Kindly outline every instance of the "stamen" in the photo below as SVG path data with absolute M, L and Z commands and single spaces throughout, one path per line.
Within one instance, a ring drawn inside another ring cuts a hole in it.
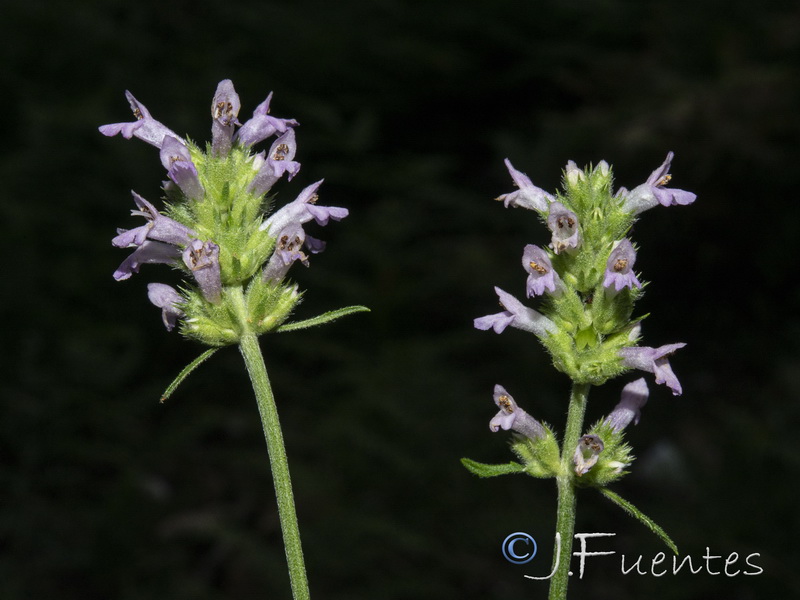
M 509 398 L 507 395 L 502 395 L 498 397 L 497 402 L 503 411 L 509 414 L 513 413 L 514 411 L 513 407 Z
M 670 182 L 672 178 L 672 174 L 666 174 L 657 181 L 656 180 L 655 186 L 656 186 L 660 187 L 665 185 Z
M 557 224 L 559 228 L 568 228 L 572 229 L 575 225 L 575 221 L 572 217 L 568 216 L 562 216 L 557 219 Z
M 624 258 L 621 258 L 616 260 L 613 266 L 614 271 L 619 272 L 623 271 L 627 266 L 628 264 L 628 259 Z
M 543 275 L 547 273 L 548 272 L 547 268 L 539 264 L 532 260 L 529 264 L 530 268 L 538 273 L 538 274 Z
M 277 161 L 281 161 L 285 160 L 288 153 L 289 149 L 288 145 L 282 143 L 282 144 L 278 145 L 273 155 L 272 160 Z

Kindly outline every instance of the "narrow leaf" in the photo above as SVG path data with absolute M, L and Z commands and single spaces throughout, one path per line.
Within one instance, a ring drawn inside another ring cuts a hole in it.
M 347 315 L 359 312 L 370 312 L 369 308 L 362 306 L 351 306 L 328 312 L 312 318 L 301 321 L 293 322 L 282 325 L 275 330 L 278 332 L 285 332 L 299 330 L 323 324 L 337 319 Z
M 674 543 L 664 530 L 651 519 L 644 514 L 632 504 L 607 488 L 598 488 L 601 494 L 619 506 L 632 516 L 636 518 L 652 531 L 672 550 L 675 555 L 679 555 L 679 551 Z
M 194 370 L 218 350 L 220 348 L 212 348 L 204 352 L 182 370 L 178 375 L 166 389 L 162 395 L 160 402 L 162 403 L 168 399 L 177 388 L 188 376 Z
M 518 463 L 512 461 L 506 464 L 501 464 L 493 465 L 481 463 L 467 458 L 461 458 L 461 464 L 471 472 L 481 477 L 493 477 L 507 474 L 520 473 L 525 471 L 525 467 Z

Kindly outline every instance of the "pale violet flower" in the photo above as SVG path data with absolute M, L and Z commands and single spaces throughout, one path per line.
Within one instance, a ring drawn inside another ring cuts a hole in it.
M 579 477 L 587 473 L 597 462 L 601 453 L 604 449 L 604 444 L 601 438 L 596 435 L 584 435 L 580 440 L 573 454 L 573 462 L 575 466 L 575 472 Z
M 262 230 L 268 229 L 270 233 L 275 232 L 276 234 L 292 223 L 301 224 L 314 220 L 320 225 L 327 225 L 329 219 L 340 220 L 346 217 L 350 213 L 346 208 L 320 206 L 316 204 L 318 200 L 317 190 L 324 180 L 320 180 L 302 190 L 295 200 L 284 206 L 264 221 L 260 228 Z
M 143 216 L 148 221 L 143 225 L 131 230 L 120 230 L 117 236 L 112 239 L 112 244 L 116 247 L 122 248 L 130 246 L 141 246 L 146 239 L 182 246 L 188 243 L 194 232 L 187 227 L 159 213 L 155 206 L 136 193 L 132 192 L 134 200 L 139 210 L 130 211 L 132 215 Z
M 497 334 L 501 333 L 509 326 L 543 336 L 549 333 L 555 333 L 557 328 L 554 322 L 540 313 L 523 305 L 519 300 L 495 286 L 496 292 L 504 309 L 503 312 L 474 319 L 474 327 L 480 330 L 493 329 Z
M 527 297 L 542 295 L 547 291 L 551 293 L 562 290 L 564 286 L 560 279 L 557 272 L 553 269 L 550 258 L 545 250 L 535 245 L 525 245 L 521 263 L 528 274 L 526 285 Z
M 199 179 L 196 167 L 192 161 L 188 148 L 182 142 L 171 136 L 165 136 L 160 153 L 160 159 L 170 178 L 189 199 L 200 200 L 204 197 L 204 189 Z
M 187 245 L 182 255 L 183 261 L 187 268 L 192 272 L 205 299 L 214 304 L 219 303 L 222 289 L 219 259 L 219 246 L 211 241 L 203 241 L 196 239 Z
M 108 136 L 113 136 L 121 133 L 125 139 L 129 139 L 134 136 L 154 146 L 161 148 L 164 137 L 169 136 L 183 142 L 181 137 L 158 121 L 153 119 L 146 107 L 135 99 L 130 92 L 126 90 L 125 95 L 128 100 L 136 120 L 134 122 L 103 125 L 98 129 L 102 134 Z
M 679 205 L 687 205 L 693 203 L 696 198 L 696 194 L 683 190 L 665 187 L 671 179 L 669 172 L 674 153 L 670 151 L 660 167 L 653 171 L 644 184 L 638 186 L 629 192 L 617 195 L 623 199 L 622 209 L 634 214 L 638 214 L 659 204 L 664 206 Z
M 541 212 L 546 212 L 549 204 L 555 200 L 552 195 L 533 185 L 530 179 L 524 174 L 514 168 L 507 157 L 505 163 L 518 190 L 510 193 L 499 196 L 495 199 L 503 202 L 506 208 L 510 206 L 524 208 Z
M 175 327 L 178 318 L 182 317 L 184 313 L 177 305 L 183 302 L 183 299 L 177 291 L 169 285 L 158 283 L 150 283 L 148 286 L 148 298 L 154 305 L 162 309 L 162 321 L 169 332 Z
M 642 407 L 646 404 L 649 394 L 649 390 L 646 382 L 644 378 L 640 378 L 624 386 L 622 391 L 620 401 L 610 414 L 606 417 L 605 422 L 609 424 L 615 431 L 622 431 L 632 422 L 636 425 L 639 421 Z
M 254 162 L 254 167 L 259 171 L 249 186 L 249 191 L 257 196 L 269 191 L 274 184 L 282 177 L 284 173 L 288 173 L 287 179 L 291 180 L 298 172 L 301 165 L 293 160 L 297 148 L 295 135 L 293 129 L 289 129 L 274 141 L 265 159 L 260 153 Z
M 550 246 L 553 250 L 555 254 L 560 254 L 562 251 L 580 247 L 580 238 L 578 218 L 574 212 L 567 209 L 564 205 L 559 202 L 554 202 L 550 204 L 547 220 L 547 225 L 552 234 L 552 237 Z
M 620 241 L 613 249 L 607 262 L 603 284 L 605 288 L 613 287 L 617 293 L 625 287 L 632 288 L 640 288 L 641 285 L 632 269 L 636 260 L 636 253 L 630 241 L 627 238 Z
M 211 110 L 212 118 L 212 153 L 217 156 L 227 156 L 230 151 L 235 128 L 236 125 L 240 125 L 237 118 L 241 105 L 239 97 L 231 81 L 227 79 L 220 82 L 212 100 Z
M 493 398 L 500 410 L 497 414 L 490 422 L 490 427 L 491 431 L 496 432 L 500 429 L 507 430 L 512 430 L 534 440 L 545 435 L 545 431 L 542 425 L 517 405 L 512 396 L 500 385 L 495 385 L 494 389 Z
M 648 347 L 627 347 L 619 349 L 619 354 L 622 359 L 622 365 L 629 368 L 634 368 L 656 374 L 656 384 L 666 384 L 672 391 L 673 395 L 679 395 L 683 392 L 680 383 L 671 368 L 668 357 L 677 350 L 684 347 L 686 343 L 673 343 L 656 348 Z
M 251 146 L 270 137 L 276 133 L 285 133 L 289 127 L 293 127 L 298 125 L 297 121 L 293 119 L 286 119 L 276 118 L 269 115 L 269 107 L 272 97 L 272 92 L 270 92 L 265 101 L 258 105 L 253 113 L 253 117 L 245 122 L 235 135 L 233 139 L 243 146 Z
M 120 265 L 113 274 L 114 280 L 121 281 L 130 278 L 133 273 L 138 273 L 141 264 L 174 264 L 180 257 L 180 251 L 178 247 L 167 243 L 146 240 L 131 253 Z

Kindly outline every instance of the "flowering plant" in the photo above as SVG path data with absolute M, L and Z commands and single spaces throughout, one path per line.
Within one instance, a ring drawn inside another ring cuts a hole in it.
M 524 411 L 501 385 L 495 385 L 493 398 L 500 411 L 490 422 L 491 431 L 510 430 L 515 433 L 510 447 L 520 461 L 493 466 L 462 458 L 465 467 L 482 477 L 523 472 L 536 477 L 557 479 L 558 493 L 557 534 L 561 549 L 555 554 L 550 600 L 566 598 L 566 593 L 576 506 L 575 487 L 593 487 L 644 523 L 677 553 L 674 543 L 658 525 L 606 486 L 622 477 L 634 458 L 622 432 L 632 422 L 636 424 L 650 393 L 644 377 L 625 385 L 617 408 L 584 432 L 584 416 L 590 387 L 636 369 L 655 374 L 656 383 L 666 385 L 675 396 L 683 392 L 667 358 L 686 344 L 674 343 L 655 348 L 639 346 L 642 316 L 633 316 L 633 307 L 645 285 L 635 274 L 636 248 L 627 236 L 639 214 L 658 205 L 686 205 L 695 201 L 695 193 L 667 187 L 673 154 L 669 152 L 664 163 L 636 188 L 612 190 L 612 170 L 605 161 L 581 171 L 571 160 L 565 168 L 563 191 L 554 196 L 535 186 L 528 177 L 505 161 L 518 190 L 498 197 L 505 205 L 533 210 L 544 221 L 552 237 L 547 248 L 529 244 L 523 249 L 522 265 L 527 274 L 526 296 L 544 298 L 539 310 L 531 309 L 507 292 L 495 287 L 503 311 L 475 319 L 475 328 L 502 333 L 508 326 L 535 334 L 551 356 L 555 367 L 573 380 L 566 427 L 560 448 L 551 429 Z
M 296 155 L 295 120 L 269 116 L 272 93 L 256 108 L 251 119 L 242 124 L 238 120 L 241 103 L 230 79 L 219 83 L 211 104 L 212 141 L 203 148 L 162 125 L 130 92 L 125 92 L 136 120 L 100 126 L 100 132 L 107 136 L 136 137 L 158 148 L 168 179 L 164 184 L 165 213 L 134 191 L 135 216 L 144 217 L 145 223 L 131 230 L 121 229 L 111 242 L 116 247 L 134 249 L 113 274 L 116 280 L 126 280 L 146 263 L 164 263 L 181 270 L 187 277 L 179 289 L 162 283 L 148 284 L 148 297 L 161 311 L 165 327 L 170 331 L 179 323 L 182 334 L 211 347 L 183 370 L 163 394 L 163 402 L 188 375 L 220 347 L 238 343 L 254 388 L 268 446 L 294 598 L 309 598 L 309 594 L 287 462 L 277 412 L 257 336 L 269 332 L 286 332 L 317 325 L 367 308 L 353 305 L 302 321 L 287 321 L 302 295 L 296 284 L 286 279 L 289 269 L 296 261 L 308 266 L 309 255 L 323 251 L 325 243 L 305 233 L 304 227 L 312 221 L 322 226 L 348 216 L 348 209 L 317 205 L 319 181 L 303 189 L 296 199 L 267 216 L 265 209 L 271 208 L 274 196 L 268 194 L 285 173 L 290 181 L 300 170 Z M 253 153 L 252 146 L 276 135 L 268 152 Z

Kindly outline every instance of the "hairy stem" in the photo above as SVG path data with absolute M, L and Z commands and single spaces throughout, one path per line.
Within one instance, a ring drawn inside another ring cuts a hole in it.
M 549 600 L 566 600 L 569 575 L 569 567 L 572 551 L 572 540 L 574 531 L 576 510 L 575 479 L 572 457 L 582 432 L 586 406 L 590 385 L 573 383 L 569 406 L 566 428 L 561 451 L 561 468 L 557 479 L 558 499 L 556 531 L 561 535 L 560 553 L 554 559 L 554 566 L 558 560 L 558 568 L 550 582 Z
M 243 295 L 240 288 L 233 293 L 240 302 L 235 302 L 242 332 L 239 344 L 254 390 L 266 440 L 273 478 L 291 585 L 294 600 L 308 600 L 310 595 L 291 483 L 287 457 L 276 406 L 257 336 L 250 329 L 245 316 Z

